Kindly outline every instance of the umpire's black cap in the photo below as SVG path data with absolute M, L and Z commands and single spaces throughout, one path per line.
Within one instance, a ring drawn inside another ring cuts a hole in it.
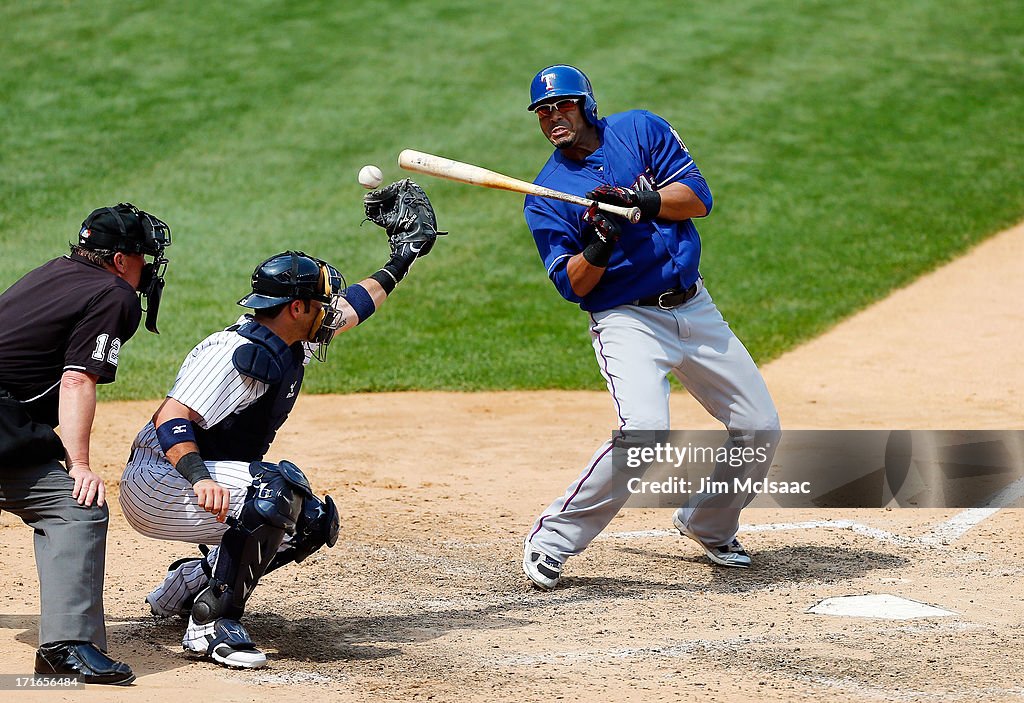
M 170 229 L 165 223 L 154 216 L 138 209 L 130 203 L 120 203 L 114 206 L 95 209 L 83 222 L 79 234 L 78 246 L 87 249 L 103 249 L 135 254 L 145 254 L 156 256 L 170 243 Z

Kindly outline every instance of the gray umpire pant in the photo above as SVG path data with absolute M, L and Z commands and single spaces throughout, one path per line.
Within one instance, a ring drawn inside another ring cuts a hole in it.
M 59 462 L 53 461 L 36 467 L 11 469 L 0 467 L 0 509 L 15 514 L 34 530 L 34 550 L 40 586 L 40 644 L 66 640 L 91 642 L 105 651 L 107 646 L 103 607 L 103 592 L 108 511 L 106 506 L 81 507 L 72 496 L 74 481 Z

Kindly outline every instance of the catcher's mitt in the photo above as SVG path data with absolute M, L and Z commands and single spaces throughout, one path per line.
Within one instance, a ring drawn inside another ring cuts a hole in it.
M 437 230 L 436 216 L 427 196 L 420 186 L 409 179 L 403 179 L 380 189 L 369 192 L 364 197 L 364 205 L 366 218 L 384 229 L 388 236 L 393 254 L 399 249 L 408 248 L 418 256 L 425 256 L 431 249 L 437 236 L 447 234 Z

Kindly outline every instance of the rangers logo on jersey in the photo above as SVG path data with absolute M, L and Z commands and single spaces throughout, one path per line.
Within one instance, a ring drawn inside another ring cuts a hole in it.
M 644 172 L 639 175 L 631 187 L 635 190 L 642 191 L 651 191 L 656 190 L 655 182 L 656 182 L 654 173 L 652 167 L 647 167 Z

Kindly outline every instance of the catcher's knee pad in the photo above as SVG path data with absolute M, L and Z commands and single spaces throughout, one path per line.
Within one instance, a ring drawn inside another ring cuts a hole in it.
M 270 564 L 287 534 L 292 534 L 301 515 L 304 501 L 312 497 L 308 482 L 300 470 L 289 462 L 283 461 L 279 464 L 254 462 L 249 466 L 254 478 L 241 512 L 222 537 L 218 558 L 208 587 L 197 596 L 192 609 L 192 616 L 197 624 L 209 623 L 221 617 L 236 619 L 241 617 L 247 599 Z
M 268 573 L 293 562 L 300 562 L 324 546 L 333 547 L 337 541 L 340 528 L 340 517 L 336 506 L 330 495 L 325 495 L 322 502 L 316 496 L 304 498 L 302 513 L 298 519 L 295 532 L 288 547 L 278 552 L 265 572 Z

